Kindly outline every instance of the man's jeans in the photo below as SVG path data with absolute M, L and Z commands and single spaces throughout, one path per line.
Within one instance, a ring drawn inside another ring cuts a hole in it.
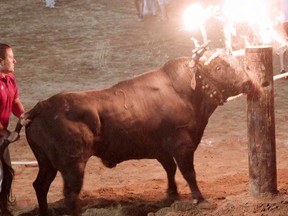
M 4 159 L 7 164 L 11 166 L 11 162 L 10 155 L 8 147 L 7 147 L 4 152 Z M 3 169 L 1 161 L 0 162 L 0 193 L 2 189 L 3 173 Z M 2 145 L 5 139 L 6 138 L 10 135 L 7 135 L 9 134 L 5 135 L 2 137 L 0 137 L 0 146 Z

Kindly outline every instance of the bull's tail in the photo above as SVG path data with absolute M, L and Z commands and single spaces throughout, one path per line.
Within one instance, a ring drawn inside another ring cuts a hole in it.
M 20 137 L 19 135 L 21 130 L 23 126 L 27 126 L 32 120 L 35 117 L 40 113 L 42 108 L 47 103 L 43 102 L 39 102 L 34 108 L 25 114 L 24 118 L 19 119 L 16 126 L 15 131 L 10 133 L 8 137 L 9 138 L 4 139 L 3 143 L 0 147 L 0 160 L 2 164 L 3 176 L 2 186 L 0 189 L 0 211 L 1 209 L 0 215 L 11 215 L 10 210 L 9 212 L 9 207 L 15 203 L 15 200 L 12 199 L 11 189 L 14 176 L 14 171 L 10 164 L 7 164 L 4 159 L 4 152 L 10 143 L 15 142 Z
M 14 171 L 10 164 L 7 164 L 4 158 L 4 152 L 6 148 L 7 148 L 9 144 L 18 140 L 21 129 L 25 124 L 23 123 L 27 123 L 27 120 L 25 121 L 22 119 L 18 121 L 14 132 L 11 132 L 8 137 L 8 138 L 5 139 L 0 147 L 0 160 L 2 164 L 2 169 L 3 173 L 2 174 L 3 176 L 2 185 L 0 189 L 0 203 L 1 215 L 11 215 L 11 214 L 9 210 L 9 206 L 13 205 L 16 201 L 12 199 L 11 193 L 11 189 L 12 183 L 14 176 Z

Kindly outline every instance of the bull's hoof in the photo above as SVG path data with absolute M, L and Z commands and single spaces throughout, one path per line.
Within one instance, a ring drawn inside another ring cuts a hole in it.
M 203 209 L 207 209 L 207 210 L 211 209 L 209 210 L 217 208 L 217 204 L 212 202 L 210 202 L 206 200 L 203 200 L 197 204 L 198 208 Z
M 195 199 L 193 196 L 193 203 L 198 205 L 199 204 L 205 201 L 204 197 L 200 196 L 197 196 Z
M 46 216 L 55 216 L 60 215 L 53 209 L 55 208 L 50 208 L 44 211 L 40 211 L 40 209 L 38 213 L 37 215 L 43 216 L 41 215 Z
M 177 191 L 169 191 L 168 189 L 167 194 L 167 198 L 170 200 L 179 200 L 180 198 L 180 197 Z
M 177 194 L 173 194 L 175 195 L 171 195 L 167 196 L 168 201 L 169 200 L 174 201 L 180 200 L 180 196 Z

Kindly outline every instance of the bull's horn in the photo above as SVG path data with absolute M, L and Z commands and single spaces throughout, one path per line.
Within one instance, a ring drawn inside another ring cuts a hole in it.
M 200 46 L 196 48 L 192 51 L 192 60 L 195 62 L 193 63 L 197 63 L 202 56 L 203 56 L 204 52 L 208 49 L 208 46 L 210 42 L 209 40 Z

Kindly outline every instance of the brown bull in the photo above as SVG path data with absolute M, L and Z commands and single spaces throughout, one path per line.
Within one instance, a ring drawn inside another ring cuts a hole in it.
M 177 166 L 190 187 L 193 198 L 199 202 L 204 199 L 197 185 L 193 163 L 194 153 L 201 139 L 209 118 L 218 106 L 223 104 L 228 97 L 247 92 L 252 87 L 252 83 L 245 72 L 239 70 L 224 53 L 215 53 L 204 60 L 198 61 L 197 55 L 201 55 L 205 47 L 201 52 L 195 51 L 193 58 L 183 57 L 170 60 L 159 69 L 145 73 L 134 78 L 124 81 L 104 90 L 61 93 L 53 96 L 46 100 L 39 103 L 26 115 L 30 122 L 26 127 L 26 134 L 27 140 L 39 164 L 39 173 L 33 184 L 37 195 L 41 215 L 48 215 L 47 194 L 51 183 L 59 170 L 63 178 L 65 202 L 73 215 L 79 215 L 80 210 L 79 201 L 79 194 L 82 186 L 85 167 L 88 160 L 91 156 L 98 156 L 108 168 L 114 167 L 119 163 L 127 160 L 149 158 L 158 160 L 167 172 L 168 182 L 167 192 L 169 196 L 178 196 L 177 188 L 174 178 Z

